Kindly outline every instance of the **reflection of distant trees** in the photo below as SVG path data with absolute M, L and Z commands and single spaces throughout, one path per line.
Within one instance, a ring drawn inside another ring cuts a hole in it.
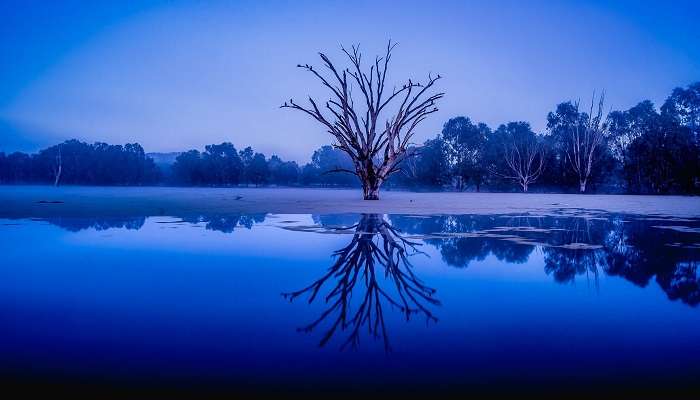
M 610 276 L 619 276 L 639 286 L 646 287 L 653 277 L 671 300 L 679 299 L 689 305 L 697 305 L 700 301 L 700 278 L 697 267 L 700 256 L 700 249 L 694 247 L 699 240 L 697 234 L 677 232 L 673 230 L 653 228 L 659 221 L 630 220 L 625 222 L 620 216 L 607 221 L 586 222 L 582 224 L 590 238 L 586 243 L 603 246 L 595 249 L 574 249 L 555 247 L 543 247 L 546 271 L 554 275 L 556 280 L 562 282 L 572 281 L 576 275 L 587 274 L 596 274 L 601 271 Z
M 237 228 L 241 228 L 251 229 L 255 223 L 263 223 L 267 214 L 261 213 L 259 214 L 224 214 L 204 215 L 184 217 L 182 219 L 183 221 L 191 223 L 205 223 L 205 229 L 210 230 L 219 231 L 225 233 L 231 233 Z
M 605 256 L 603 251 L 590 247 L 602 244 L 605 240 L 610 221 L 598 219 L 591 219 L 582 217 L 554 218 L 548 217 L 544 225 L 556 227 L 549 232 L 550 239 L 543 242 L 551 245 L 542 248 L 544 256 L 545 272 L 554 277 L 555 281 L 563 283 L 574 281 L 577 275 L 593 276 L 597 284 L 598 271 L 605 266 Z M 581 245 L 589 248 L 576 248 L 556 247 L 556 246 L 573 245 Z
M 491 253 L 500 260 L 512 263 L 522 263 L 526 262 L 534 248 L 529 245 L 492 238 L 482 237 L 477 238 L 457 236 L 462 234 L 485 235 L 497 235 L 506 236 L 506 233 L 489 233 L 489 231 L 508 224 L 515 226 L 528 226 L 532 221 L 522 218 L 505 218 L 488 215 L 443 215 L 429 218 L 405 216 L 392 216 L 391 221 L 393 225 L 405 232 L 415 235 L 426 235 L 425 241 L 439 249 L 443 259 L 447 264 L 458 267 L 467 267 L 471 261 L 482 261 Z
M 700 260 L 700 234 L 651 227 L 664 224 L 664 220 L 648 220 L 640 218 L 625 219 L 621 216 L 608 216 L 604 218 L 588 216 L 512 216 L 460 215 L 456 216 L 439 216 L 428 218 L 413 216 L 391 216 L 393 226 L 415 235 L 425 235 L 425 242 L 437 247 L 446 264 L 459 267 L 467 267 L 472 260 L 480 261 L 491 255 L 510 263 L 526 262 L 535 247 L 540 247 L 544 257 L 544 270 L 558 282 L 571 282 L 581 275 L 596 279 L 601 271 L 608 275 L 621 277 L 643 288 L 653 277 L 671 299 L 678 299 L 690 305 L 700 304 L 700 278 L 698 267 Z M 682 223 L 697 226 L 697 222 L 687 221 Z
M 673 269 L 670 269 L 664 273 L 657 275 L 657 281 L 671 299 L 680 299 L 684 302 L 692 305 L 696 305 L 700 303 L 700 271 L 698 267 L 700 262 L 696 260 L 691 261 L 681 261 L 677 263 Z
M 579 276 L 597 277 L 601 271 L 610 276 L 619 276 L 639 286 L 645 287 L 654 278 L 670 299 L 678 299 L 690 305 L 700 304 L 700 278 L 698 268 L 700 261 L 700 233 L 656 228 L 652 226 L 671 224 L 666 221 L 617 216 L 601 218 L 587 216 L 528 216 L 448 215 L 427 217 L 399 215 L 377 220 L 355 214 L 313 215 L 314 222 L 329 228 L 342 230 L 355 229 L 355 236 L 362 235 L 360 229 L 369 229 L 370 235 L 366 238 L 375 238 L 385 243 L 409 243 L 383 233 L 399 230 L 415 237 L 422 237 L 424 241 L 438 249 L 445 263 L 458 267 L 467 267 L 472 260 L 480 261 L 491 255 L 502 261 L 513 263 L 525 263 L 535 248 L 539 246 L 544 256 L 544 270 L 558 282 L 572 282 Z M 145 224 L 146 216 L 123 218 L 47 218 L 47 222 L 73 232 L 87 229 L 104 230 L 112 228 L 139 229 Z M 204 223 L 206 229 L 229 233 L 238 228 L 251 229 L 255 224 L 264 222 L 266 214 L 213 214 L 182 217 L 182 222 Z M 700 226 L 698 221 L 673 222 L 678 225 Z
M 319 345 L 324 346 L 338 331 L 348 331 L 348 336 L 341 348 L 358 346 L 362 332 L 366 332 L 373 337 L 382 340 L 386 351 L 390 350 L 384 314 L 386 305 L 401 311 L 407 320 L 414 314 L 422 315 L 429 321 L 437 321 L 429 306 L 441 304 L 434 296 L 435 290 L 425 285 L 414 273 L 407 257 L 417 252 L 418 243 L 405 238 L 380 215 L 366 214 L 361 216 L 358 222 L 348 226 L 346 218 L 324 220 L 337 230 L 355 232 L 349 244 L 334 252 L 335 261 L 323 276 L 301 290 L 282 294 L 291 301 L 301 296 L 307 296 L 309 304 L 320 296 L 327 306 L 318 318 L 299 330 L 309 333 L 322 325 L 327 326 Z
M 262 213 L 260 214 L 219 214 L 186 216 L 177 221 L 157 222 L 169 224 L 184 222 L 194 224 L 204 223 L 207 230 L 213 230 L 231 234 L 237 228 L 242 228 L 251 229 L 254 224 L 264 222 L 266 214 Z M 48 218 L 44 220 L 50 223 L 70 231 L 75 232 L 87 229 L 94 229 L 99 231 L 114 228 L 125 228 L 131 230 L 137 230 L 142 228 L 145 223 L 146 217 L 141 215 L 140 217 L 120 218 Z
M 659 221 L 632 220 L 624 223 L 613 224 L 605 242 L 604 250 L 606 255 L 606 274 L 620 276 L 640 286 L 646 286 L 653 277 L 670 298 L 674 300 L 679 299 L 687 304 L 696 305 L 700 302 L 700 278 L 698 267 L 700 260 L 700 234 L 681 232 L 671 229 L 650 228 L 651 225 L 659 224 Z
M 545 247 L 543 249 L 545 266 L 544 267 L 545 271 L 548 275 L 552 275 L 555 281 L 562 283 L 571 282 L 575 280 L 576 276 L 586 274 L 597 278 L 599 269 L 603 267 L 605 259 L 602 257 L 602 251 L 593 249 L 568 249 Z
M 115 228 L 125 228 L 131 230 L 138 230 L 144 225 L 146 217 L 140 216 L 142 217 L 120 218 L 46 218 L 44 220 L 51 224 L 72 232 L 76 232 L 87 229 L 94 229 L 100 231 Z
M 363 217 L 359 214 L 346 213 L 342 214 L 330 214 L 312 215 L 312 220 L 317 224 L 329 228 L 334 228 L 354 226 Z

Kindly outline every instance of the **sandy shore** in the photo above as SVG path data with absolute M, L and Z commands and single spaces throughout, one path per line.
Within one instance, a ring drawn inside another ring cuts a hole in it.
M 280 188 L 184 188 L 162 187 L 71 187 L 29 186 L 0 186 L 0 218 L 20 218 L 61 216 L 66 217 L 180 215 L 231 213 L 396 213 L 415 214 L 483 214 L 533 212 L 549 212 L 562 209 L 588 209 L 622 213 L 649 214 L 683 217 L 700 217 L 700 198 L 681 196 L 584 195 L 566 194 L 474 193 L 420 193 L 397 191 L 382 191 L 380 201 L 363 201 L 359 190 Z

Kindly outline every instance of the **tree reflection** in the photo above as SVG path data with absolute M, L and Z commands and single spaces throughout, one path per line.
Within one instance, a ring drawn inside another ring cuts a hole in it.
M 205 229 L 217 231 L 225 233 L 231 233 L 237 228 L 243 228 L 250 229 L 257 223 L 265 222 L 266 214 L 262 213 L 258 214 L 216 214 L 202 215 L 183 217 L 183 221 L 195 224 L 198 223 L 205 223 Z
M 670 299 L 678 300 L 694 306 L 700 303 L 700 277 L 697 265 L 700 261 L 700 221 L 637 216 L 582 212 L 569 215 L 512 215 L 508 216 L 466 215 L 426 217 L 408 216 L 390 216 L 393 225 L 414 235 L 424 235 L 426 242 L 438 249 L 446 264 L 457 267 L 467 267 L 470 262 L 483 260 L 490 255 L 509 263 L 522 263 L 527 261 L 536 248 L 544 255 L 544 271 L 560 283 L 570 283 L 582 276 L 598 285 L 598 279 L 601 273 L 611 276 L 619 276 L 643 288 L 654 278 Z
M 73 232 L 89 229 L 100 231 L 118 228 L 123 228 L 129 230 L 140 230 L 144 226 L 147 217 L 143 216 L 131 217 L 55 217 L 47 218 L 42 220 L 66 230 Z M 258 214 L 222 214 L 190 215 L 184 216 L 177 220 L 159 221 L 155 222 L 159 224 L 178 224 L 182 223 L 197 224 L 204 223 L 205 229 L 217 231 L 225 233 L 231 233 L 237 228 L 251 229 L 255 224 L 264 222 L 266 214 L 260 213 Z
M 366 292 L 363 296 L 367 303 L 362 309 L 365 318 L 381 316 L 381 304 L 376 303 L 377 299 L 399 306 L 407 316 L 417 312 L 433 319 L 432 315 L 423 304 L 437 304 L 432 290 L 422 285 L 412 272 L 406 255 L 416 252 L 421 241 L 438 249 L 443 261 L 450 266 L 467 268 L 471 262 L 483 260 L 490 256 L 507 263 L 526 263 L 534 251 L 542 252 L 544 272 L 560 283 L 572 283 L 582 276 L 598 285 L 600 274 L 621 277 L 643 288 L 655 280 L 669 298 L 694 306 L 700 303 L 700 278 L 698 267 L 700 260 L 700 221 L 696 220 L 627 215 L 618 215 L 568 210 L 569 215 L 449 215 L 427 216 L 393 215 L 385 219 L 378 215 L 341 214 L 314 216 L 314 222 L 336 232 L 353 232 L 353 242 L 335 253 L 337 260 L 327 275 L 306 290 L 289 294 L 290 300 L 308 292 L 312 301 L 324 285 L 335 281 L 335 286 L 326 299 L 339 311 L 348 312 L 349 304 L 337 303 L 339 296 L 363 288 Z M 205 229 L 229 233 L 241 228 L 248 229 L 266 220 L 266 214 L 210 214 L 183 217 L 179 220 L 155 221 L 159 224 L 204 224 Z M 86 229 L 105 230 L 112 228 L 142 229 L 147 217 L 105 218 L 49 218 L 44 221 L 74 232 Z M 375 271 L 378 267 L 384 270 L 380 275 L 392 280 L 396 293 L 390 295 L 381 288 Z M 343 315 L 334 328 L 352 326 L 355 315 Z M 383 322 L 373 321 L 370 327 L 372 335 L 383 335 Z M 411 235 L 411 241 L 398 234 L 399 230 Z
M 528 218 L 521 218 L 486 215 L 444 215 L 427 218 L 411 216 L 392 216 L 391 221 L 393 225 L 406 232 L 415 235 L 425 235 L 425 241 L 439 249 L 443 260 L 449 265 L 459 267 L 467 267 L 471 261 L 481 261 L 491 254 L 495 256 L 498 260 L 510 263 L 523 263 L 527 261 L 533 249 L 532 245 L 500 239 L 513 239 L 514 237 L 506 232 L 498 229 L 505 226 L 516 227 L 530 227 L 535 220 Z
M 88 229 L 94 229 L 98 231 L 102 231 L 114 228 L 124 228 L 130 230 L 138 230 L 142 228 L 146 220 L 144 216 L 137 217 L 109 218 L 110 217 L 91 218 L 79 217 L 71 218 L 53 217 L 44 219 L 46 222 L 72 232 L 77 232 Z
M 643 219 L 635 219 L 630 221 L 613 223 L 604 244 L 603 250 L 606 256 L 605 272 L 610 275 L 620 276 L 644 288 L 654 278 L 670 299 L 678 300 L 694 306 L 700 303 L 700 275 L 697 267 L 700 260 L 700 233 L 697 226 L 697 221 L 686 221 L 682 224 L 695 226 L 694 230 L 686 231 L 670 223 L 656 220 L 651 222 Z
M 599 229 L 598 225 L 601 221 L 583 217 L 555 218 L 557 229 L 550 232 L 551 237 L 546 243 L 552 246 L 543 246 L 542 250 L 544 255 L 544 269 L 547 274 L 553 276 L 556 281 L 562 283 L 573 282 L 578 275 L 585 275 L 589 280 L 592 276 L 597 289 L 598 285 L 598 273 L 600 269 L 605 267 L 605 259 L 604 252 L 594 247 L 605 239 L 604 235 L 605 229 Z M 574 248 L 557 246 L 574 245 Z
M 390 351 L 390 345 L 385 322 L 384 307 L 388 305 L 400 310 L 408 321 L 413 314 L 422 315 L 429 321 L 438 321 L 429 308 L 441 304 L 434 296 L 435 290 L 425 285 L 414 273 L 407 256 L 420 252 L 416 249 L 420 244 L 405 238 L 380 215 L 374 214 L 361 215 L 359 222 L 349 227 L 335 228 L 339 230 L 355 230 L 352 239 L 348 245 L 334 252 L 335 261 L 323 276 L 308 286 L 300 290 L 282 294 L 291 301 L 301 296 L 308 296 L 308 303 L 313 302 L 320 294 L 327 305 L 319 317 L 298 330 L 309 333 L 324 324 L 328 326 L 320 342 L 320 346 L 325 346 L 338 331 L 348 331 L 349 335 L 340 348 L 357 347 L 360 341 L 361 332 L 366 330 L 369 335 L 383 341 L 385 350 Z

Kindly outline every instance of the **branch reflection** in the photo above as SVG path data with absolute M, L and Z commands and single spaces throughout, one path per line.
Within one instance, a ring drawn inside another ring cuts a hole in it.
M 385 320 L 385 306 L 389 305 L 404 314 L 406 321 L 413 315 L 423 315 L 429 322 L 438 320 L 429 308 L 441 304 L 435 296 L 435 289 L 428 287 L 415 274 L 408 257 L 419 252 L 420 243 L 406 239 L 379 214 L 364 214 L 358 223 L 346 228 L 336 228 L 340 230 L 355 230 L 352 239 L 348 245 L 334 252 L 335 261 L 324 275 L 303 289 L 282 294 L 291 301 L 306 295 L 309 303 L 321 296 L 327 305 L 318 318 L 298 330 L 309 333 L 325 323 L 326 327 L 319 346 L 325 346 L 339 330 L 350 332 L 340 349 L 358 346 L 362 332 L 366 331 L 370 336 L 382 340 L 386 351 L 391 351 Z

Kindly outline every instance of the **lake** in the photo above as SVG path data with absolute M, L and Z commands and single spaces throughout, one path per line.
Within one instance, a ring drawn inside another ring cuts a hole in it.
M 475 215 L 289 214 L 238 214 L 105 218 L 0 219 L 0 365 L 3 381 L 50 383 L 83 387 L 165 388 L 182 390 L 329 389 L 340 390 L 393 389 L 518 388 L 524 385 L 569 388 L 599 387 L 668 388 L 696 386 L 700 375 L 700 220 L 574 210 L 542 214 Z

